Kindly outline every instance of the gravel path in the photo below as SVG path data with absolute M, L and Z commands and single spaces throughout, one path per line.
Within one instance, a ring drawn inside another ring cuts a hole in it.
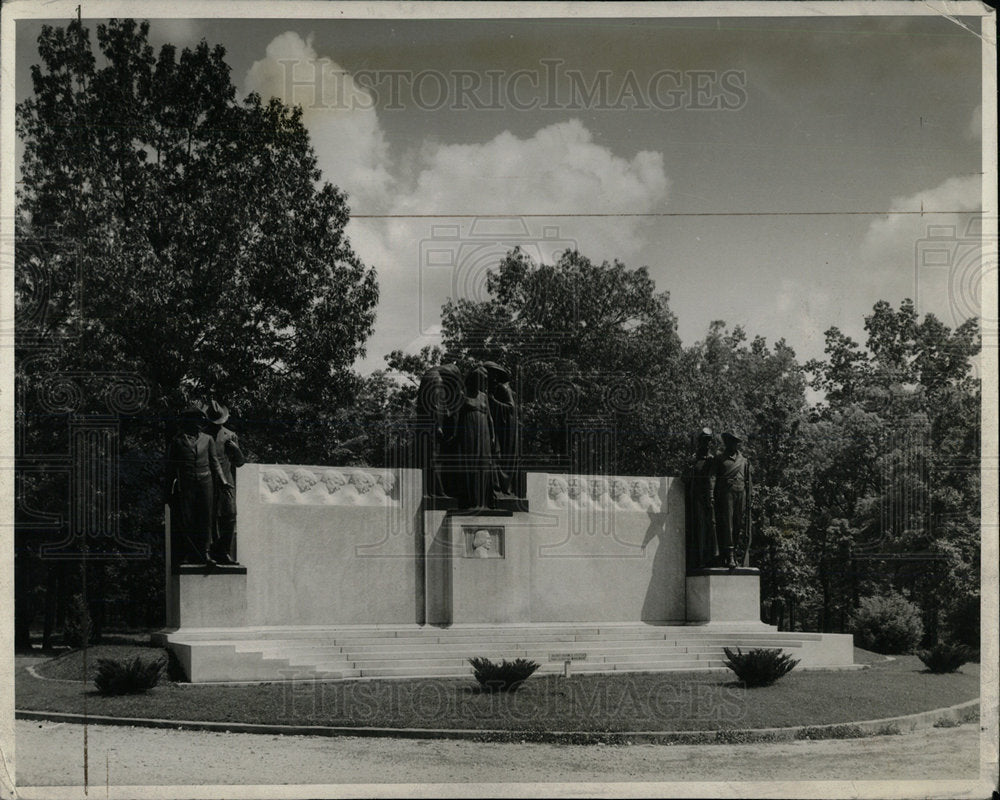
M 680 745 L 582 746 L 539 744 L 487 744 L 464 741 L 257 735 L 165 730 L 100 725 L 87 727 L 91 787 L 138 785 L 209 784 L 323 784 L 354 783 L 703 781 L 758 780 L 975 779 L 979 769 L 979 729 L 974 723 L 953 728 L 929 729 L 910 734 L 863 739 L 745 745 Z M 21 786 L 81 785 L 83 781 L 83 725 L 18 720 L 16 724 L 17 783 Z

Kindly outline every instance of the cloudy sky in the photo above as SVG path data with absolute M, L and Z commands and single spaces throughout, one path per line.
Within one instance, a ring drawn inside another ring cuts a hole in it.
M 861 339 L 863 318 L 876 300 L 911 297 L 952 326 L 979 312 L 979 274 L 975 248 L 960 239 L 981 202 L 981 42 L 961 24 L 939 17 L 829 18 L 378 21 L 374 20 L 152 20 L 151 42 L 190 45 L 202 38 L 224 45 L 236 87 L 301 103 L 325 179 L 347 191 L 353 217 L 349 229 L 356 251 L 379 272 L 382 300 L 363 371 L 381 367 L 385 352 L 435 342 L 441 304 L 447 296 L 481 294 L 483 274 L 516 241 L 544 260 L 569 245 L 594 259 L 648 266 L 659 289 L 669 290 L 685 344 L 697 340 L 717 318 L 773 340 L 785 337 L 802 359 L 822 355 L 823 331 L 834 325 Z M 18 95 L 25 97 L 39 23 L 18 23 Z

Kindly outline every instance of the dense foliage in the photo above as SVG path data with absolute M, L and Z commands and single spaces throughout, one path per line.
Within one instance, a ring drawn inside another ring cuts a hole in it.
M 919 645 L 924 633 L 919 608 L 896 592 L 885 595 L 862 598 L 851 618 L 851 629 L 857 646 L 876 652 L 890 654 L 910 653 Z
M 725 646 L 726 665 L 746 687 L 759 687 L 771 685 L 792 670 L 800 662 L 778 648 L 755 648 L 743 653 L 739 647 L 734 651 Z

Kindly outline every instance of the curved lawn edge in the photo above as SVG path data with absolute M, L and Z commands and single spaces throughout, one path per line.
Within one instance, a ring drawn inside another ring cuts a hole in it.
M 882 735 L 895 735 L 932 727 L 957 725 L 978 718 L 979 698 L 952 706 L 901 716 L 854 722 L 780 728 L 738 729 L 714 731 L 579 731 L 507 730 L 310 726 L 118 717 L 47 711 L 15 710 L 16 719 L 100 725 L 112 725 L 181 730 L 281 735 L 343 736 L 427 739 L 458 739 L 480 741 L 538 742 L 575 744 L 602 743 L 625 744 L 726 744 L 782 742 L 801 740 L 860 738 Z

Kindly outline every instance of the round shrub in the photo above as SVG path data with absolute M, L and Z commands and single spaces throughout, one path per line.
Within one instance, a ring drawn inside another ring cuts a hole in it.
M 941 642 L 927 650 L 920 650 L 916 653 L 920 659 L 931 672 L 940 674 L 956 672 L 961 666 L 973 659 L 975 655 L 971 649 L 960 643 Z
M 923 625 L 918 607 L 897 592 L 863 598 L 851 619 L 851 630 L 855 637 L 855 644 L 862 648 L 884 654 L 898 654 L 912 652 L 919 644 L 923 635 Z

